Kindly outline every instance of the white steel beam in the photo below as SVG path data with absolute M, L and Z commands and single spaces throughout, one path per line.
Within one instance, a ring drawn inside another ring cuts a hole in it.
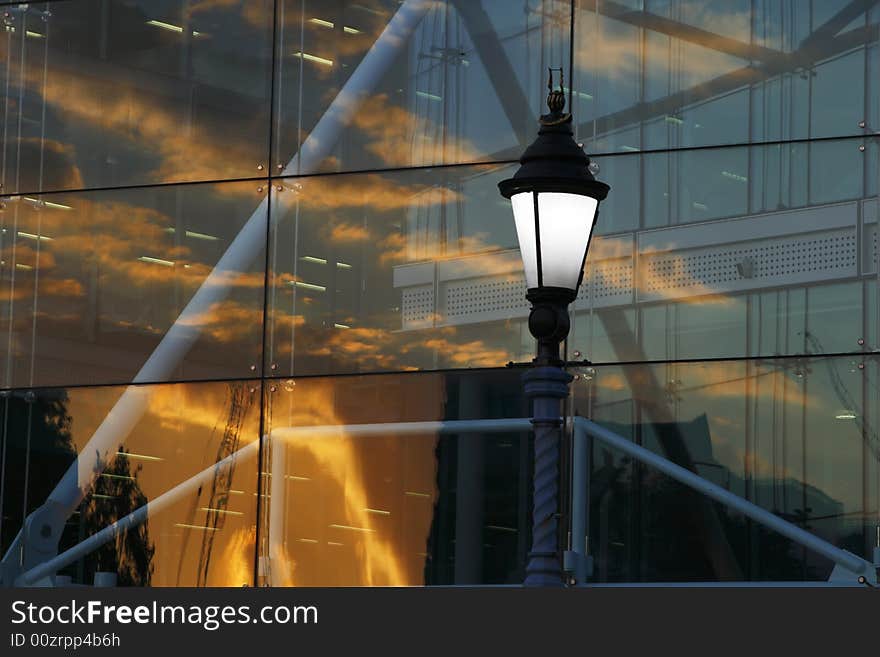
M 155 387 L 132 385 L 125 391 L 66 472 L 41 508 L 31 514 L 3 558 L 0 581 L 6 580 L 5 571 L 36 565 L 27 552 L 33 547 L 37 564 L 57 545 L 64 522 L 76 509 L 118 447 L 127 437 L 148 407 Z M 342 130 L 350 124 L 361 103 L 377 85 L 426 13 L 433 5 L 433 0 L 406 0 L 400 7 L 282 173 L 288 175 L 313 173 L 331 152 Z M 266 244 L 269 197 L 259 205 L 133 380 L 135 384 L 166 381 L 202 332 L 200 318 L 229 293 L 228 282 L 240 272 L 247 271 Z M 295 194 L 275 195 L 281 212 L 293 205 Z

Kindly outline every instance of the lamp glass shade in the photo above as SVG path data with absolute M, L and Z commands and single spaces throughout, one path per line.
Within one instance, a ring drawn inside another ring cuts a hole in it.
M 522 192 L 512 195 L 511 200 L 519 244 L 524 266 L 527 288 L 552 287 L 576 290 L 579 283 L 581 271 L 595 221 L 599 200 L 585 195 L 561 192 Z

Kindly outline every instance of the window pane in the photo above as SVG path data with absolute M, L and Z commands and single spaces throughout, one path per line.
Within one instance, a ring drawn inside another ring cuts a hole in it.
M 278 112 L 275 134 L 273 173 L 297 174 L 512 159 L 533 139 L 539 114 L 545 113 L 547 67 L 568 66 L 570 2 L 560 0 L 540 0 L 512 11 L 507 0 L 442 0 L 438 2 L 377 0 L 328 3 L 317 0 L 279 0 L 277 84 Z
M 279 380 L 269 388 L 264 476 L 268 500 L 267 521 L 261 524 L 261 584 L 280 586 L 338 586 L 454 584 L 520 584 L 530 543 L 532 458 L 528 433 L 401 431 L 398 423 L 431 421 L 522 417 L 525 413 L 518 370 L 465 374 L 412 374 Z M 389 423 L 379 434 L 362 435 L 354 425 Z M 331 434 L 314 435 L 309 427 L 339 427 Z
M 611 185 L 609 200 L 602 204 L 574 314 L 568 353 L 578 351 L 596 362 L 822 352 L 804 341 L 805 329 L 835 354 L 863 347 L 861 279 L 874 277 L 875 192 L 865 188 L 865 170 L 878 158 L 872 139 L 862 152 L 863 139 L 853 138 L 813 144 L 767 145 L 683 150 L 670 153 L 629 153 L 599 157 L 599 178 Z M 535 345 L 526 326 L 528 310 L 511 204 L 497 193 L 496 182 L 512 174 L 515 164 L 289 178 L 274 195 L 268 367 L 282 375 L 497 366 L 530 359 Z M 833 317 L 853 317 L 848 330 L 833 330 Z M 774 291 L 772 316 L 763 311 L 761 298 Z M 621 319 L 619 312 L 644 315 Z M 638 336 L 630 326 L 645 327 Z M 659 180 L 650 172 L 665 171 Z
M 0 34 L 0 83 L 5 91 L 3 102 L 3 190 L 8 193 L 246 177 L 258 175 L 257 165 L 268 166 L 269 107 L 271 68 L 272 0 L 250 0 L 245 3 L 194 3 L 181 0 L 75 0 L 67 2 L 31 3 L 7 7 L 7 29 Z
M 259 375 L 267 213 L 266 191 L 253 182 L 135 188 L 11 197 L 4 200 L 5 209 L 0 217 L 0 279 L 0 325 L 4 334 L 3 387 L 131 382 L 216 378 Z
M 628 4 L 579 2 L 576 14 L 574 115 L 578 123 L 578 135 L 593 152 L 625 151 L 842 136 L 861 135 L 860 121 L 870 120 L 878 104 L 876 78 L 877 14 L 865 6 L 860 13 L 842 2 L 789 3 L 783 0 L 731 1 L 647 0 Z
M 70 577 L 74 583 L 91 585 L 100 572 L 120 586 L 253 586 L 256 515 L 260 385 L 241 381 L 235 382 L 119 387 L 48 389 L 11 393 L 2 400 L 6 462 L 3 521 L 0 525 L 0 543 L 4 556 L 19 534 L 23 507 L 29 514 L 41 509 L 61 514 L 49 522 L 54 536 L 60 532 L 59 555 L 77 547 L 84 540 L 104 536 L 103 529 L 149 505 L 149 512 L 127 531 L 82 553 L 74 552 L 57 574 Z M 24 562 L 35 566 L 41 559 L 25 547 Z
M 619 215 L 617 204 L 602 205 L 597 230 L 605 235 L 591 247 L 581 293 L 576 303 L 569 352 L 578 351 L 595 362 L 811 353 L 836 353 L 873 348 L 864 337 L 862 285 L 875 277 L 876 190 L 865 172 L 877 170 L 875 140 L 849 139 L 800 144 L 686 150 L 669 153 L 629 154 L 599 157 L 600 178 L 611 185 L 610 198 L 643 196 L 643 231 L 612 232 Z M 645 175 L 641 192 L 631 176 L 618 176 L 619 161 L 637 158 Z M 640 311 L 642 332 L 637 335 L 619 313 L 632 307 Z
M 574 370 L 583 375 L 573 384 L 574 414 L 584 415 L 647 448 L 693 470 L 706 479 L 870 561 L 875 538 L 877 486 L 876 464 L 879 446 L 875 425 L 876 393 L 863 397 L 867 384 L 876 378 L 877 360 L 873 355 L 855 358 L 803 358 L 647 365 L 603 366 Z M 833 563 L 713 502 L 646 466 L 640 466 L 595 439 L 592 451 L 590 526 L 590 553 L 595 557 L 597 581 L 680 581 L 733 579 L 760 580 L 826 580 Z
M 512 174 L 511 166 L 485 166 L 310 177 L 286 180 L 281 192 L 273 188 L 272 231 L 273 286 L 270 292 L 267 367 L 276 374 L 310 374 L 494 366 L 519 357 L 523 335 L 527 336 L 525 288 L 510 202 L 498 194 L 496 183 Z M 532 351 L 527 337 L 525 354 Z

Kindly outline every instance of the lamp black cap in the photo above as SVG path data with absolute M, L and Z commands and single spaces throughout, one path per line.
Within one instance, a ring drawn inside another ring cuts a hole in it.
M 499 183 L 500 193 L 508 199 L 516 193 L 532 191 L 567 192 L 588 195 L 600 201 L 606 197 L 610 187 L 604 183 L 596 181 L 589 169 L 590 159 L 573 139 L 572 114 L 564 112 L 565 98 L 562 75 L 558 89 L 552 89 L 552 72 L 551 68 L 547 104 L 550 113 L 541 116 L 538 137 L 526 150 L 520 159 L 521 166 L 512 178 Z

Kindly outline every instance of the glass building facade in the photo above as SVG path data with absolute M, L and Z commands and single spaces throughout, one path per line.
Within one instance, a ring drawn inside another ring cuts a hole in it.
M 566 346 L 573 382 L 566 413 L 587 417 L 867 560 L 880 539 L 880 321 L 878 249 L 880 154 L 880 4 L 849 0 L 59 0 L 0 4 L 0 226 L 0 555 L 5 573 L 23 573 L 59 554 L 61 582 L 154 586 L 503 584 L 521 582 L 530 541 L 532 455 L 528 433 L 396 431 L 398 423 L 528 417 L 519 368 L 534 350 L 512 213 L 497 189 L 537 130 L 549 67 L 565 67 L 577 137 L 613 189 L 602 208 Z M 596 582 L 826 580 L 833 564 L 599 443 L 591 446 L 588 535 L 564 538 L 589 546 Z M 563 474 L 563 526 L 570 526 L 572 482 Z

